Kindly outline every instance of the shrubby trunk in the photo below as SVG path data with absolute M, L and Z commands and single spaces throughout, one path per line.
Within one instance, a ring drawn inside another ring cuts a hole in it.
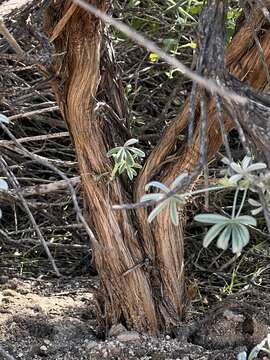
M 114 81 L 115 71 L 112 55 L 102 42 L 103 28 L 99 20 L 69 1 L 56 1 L 47 9 L 45 27 L 55 46 L 56 54 L 54 68 L 57 79 L 52 82 L 58 102 L 69 129 L 76 151 L 84 192 L 87 215 L 91 226 L 101 245 L 101 249 L 96 247 L 94 251 L 95 262 L 101 279 L 101 295 L 98 300 L 103 325 L 110 326 L 121 321 L 129 328 L 156 334 L 162 331 L 168 331 L 178 324 L 182 317 L 185 301 L 183 246 L 183 223 L 178 227 L 173 226 L 170 221 L 168 212 L 161 213 L 151 226 L 146 222 L 147 210 L 143 209 L 136 211 L 112 211 L 111 206 L 115 204 L 137 201 L 143 192 L 145 184 L 156 177 L 161 181 L 168 184 L 183 171 L 193 169 L 199 156 L 199 125 L 195 128 L 192 146 L 188 147 L 184 142 L 179 144 L 179 135 L 187 128 L 189 100 L 187 100 L 181 113 L 174 120 L 146 162 L 134 186 L 132 199 L 129 186 L 120 178 L 110 179 L 111 163 L 106 154 L 109 149 L 125 141 L 128 136 L 128 132 L 123 125 L 116 122 L 102 110 L 102 104 L 97 103 L 96 96 L 100 84 L 108 102 L 115 112 L 122 118 L 125 112 L 120 81 Z M 261 90 L 265 87 L 266 82 L 259 56 L 252 40 L 251 23 L 254 28 L 263 21 L 263 15 L 259 11 L 241 28 L 227 49 L 227 65 L 232 74 Z M 209 104 L 208 157 L 212 158 L 222 143 L 222 139 L 215 116 L 214 103 L 210 100 Z M 269 46 L 270 34 L 268 30 L 261 35 L 261 42 L 268 65 L 270 62 L 270 53 Z M 105 0 L 92 0 L 90 3 L 105 11 Z M 233 128 L 229 118 L 225 116 L 225 125 L 227 129 Z M 168 156 L 175 155 L 170 162 L 164 162 Z M 199 109 L 196 115 L 196 124 L 199 124 Z

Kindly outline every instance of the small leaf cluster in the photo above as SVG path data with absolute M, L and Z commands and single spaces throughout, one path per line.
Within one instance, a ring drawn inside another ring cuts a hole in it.
M 226 158 L 222 160 L 228 167 L 226 176 L 218 181 L 217 185 L 180 194 L 174 194 L 167 199 L 165 195 L 180 185 L 183 180 L 189 174 L 185 173 L 178 176 L 169 187 L 157 181 L 153 181 L 146 185 L 146 191 L 153 187 L 161 191 L 156 193 L 146 194 L 141 198 L 140 202 L 156 202 L 157 206 L 152 210 L 148 217 L 148 222 L 152 222 L 163 209 L 169 208 L 171 222 L 175 225 L 179 225 L 178 206 L 184 204 L 187 197 L 200 193 L 231 188 L 235 191 L 231 215 L 209 214 L 200 214 L 195 216 L 195 220 L 199 222 L 212 225 L 206 234 L 203 241 L 203 246 L 208 247 L 213 240 L 217 239 L 217 247 L 225 251 L 230 245 L 233 253 L 240 254 L 242 250 L 248 243 L 250 239 L 249 226 L 257 226 L 257 221 L 253 216 L 247 215 L 240 215 L 245 203 L 248 191 L 258 192 L 258 187 L 263 194 L 265 200 L 270 210 L 270 173 L 263 171 L 267 168 L 266 164 L 260 162 L 252 164 L 252 160 L 251 156 L 245 156 L 241 162 L 237 163 Z M 264 208 L 257 200 L 251 199 L 248 201 L 257 208 L 251 211 L 252 215 L 256 214 Z M 241 201 L 238 200 L 241 193 Z
M 145 157 L 145 153 L 141 150 L 133 146 L 134 144 L 139 143 L 137 139 L 132 138 L 124 143 L 124 145 L 116 147 L 110 150 L 107 154 L 108 157 L 113 157 L 115 164 L 112 173 L 113 178 L 117 173 L 120 174 L 126 172 L 131 181 L 137 174 L 136 169 L 140 169 L 142 166 L 138 162 L 140 159 Z
M 209 230 L 204 238 L 203 243 L 203 247 L 208 247 L 213 240 L 218 237 L 217 242 L 217 247 L 223 250 L 227 249 L 229 245 L 230 239 L 232 243 L 232 253 L 241 253 L 243 247 L 247 245 L 249 241 L 250 235 L 247 226 L 248 225 L 256 226 L 256 219 L 251 216 L 245 216 L 228 217 L 217 214 L 201 214 L 194 217 L 196 221 L 208 224 L 214 224 Z
M 176 194 L 163 201 L 154 208 L 148 217 L 148 222 L 152 222 L 159 213 L 165 208 L 169 208 L 170 216 L 171 220 L 174 225 L 179 225 L 178 205 L 183 205 L 185 202 L 185 196 Z M 154 201 L 159 202 L 165 196 L 163 195 L 168 193 L 179 185 L 187 175 L 187 173 L 183 173 L 175 179 L 172 183 L 170 187 L 168 187 L 160 182 L 156 181 L 151 182 L 146 185 L 145 190 L 148 191 L 152 187 L 157 188 L 155 189 L 161 190 L 161 193 L 153 193 L 144 195 L 140 200 L 141 202 Z
M 254 185 L 259 177 L 257 173 L 267 168 L 265 163 L 256 163 L 252 164 L 252 158 L 248 155 L 239 163 L 229 161 L 226 157 L 222 159 L 224 164 L 228 165 L 228 173 L 229 177 L 226 177 L 219 182 L 224 186 L 230 186 L 235 188 L 234 201 L 232 207 L 232 212 L 231 216 L 224 216 L 217 214 L 201 214 L 194 217 L 196 221 L 208 224 L 214 224 L 208 231 L 205 236 L 203 242 L 203 247 L 208 247 L 213 240 L 217 237 L 217 247 L 224 250 L 228 248 L 230 240 L 233 253 L 241 253 L 242 249 L 248 244 L 250 237 L 248 226 L 257 226 L 257 221 L 253 216 L 243 215 L 245 216 L 240 216 L 243 206 L 245 202 L 248 190 L 256 191 Z M 249 202 L 253 205 L 258 208 L 250 212 L 254 215 L 262 210 L 262 205 L 255 200 L 249 199 Z M 240 191 L 243 191 L 241 202 L 236 215 L 235 216 L 238 197 Z

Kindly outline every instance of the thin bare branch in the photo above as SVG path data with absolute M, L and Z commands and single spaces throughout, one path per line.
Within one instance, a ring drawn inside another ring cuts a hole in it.
M 45 141 L 51 139 L 66 137 L 68 137 L 70 136 L 69 132 L 58 132 L 60 133 L 49 134 L 36 136 L 26 137 L 18 139 L 17 138 L 17 142 L 21 143 L 28 142 L 41 141 Z M 0 140 L 0 146 L 10 145 L 14 144 L 14 141 L 10 140 Z
M 139 33 L 120 21 L 113 18 L 107 15 L 107 14 L 82 0 L 73 0 L 74 3 L 79 5 L 86 10 L 92 13 L 103 21 L 113 26 L 126 35 L 134 41 L 148 50 L 157 54 L 158 55 L 175 69 L 177 69 L 182 72 L 186 76 L 199 84 L 199 85 L 212 93 L 217 93 L 222 97 L 232 101 L 239 104 L 244 105 L 248 102 L 248 99 L 244 97 L 239 95 L 232 91 L 227 89 L 223 86 L 219 86 L 216 82 L 210 79 L 207 79 L 199 75 L 195 72 L 191 70 L 174 57 L 165 52 L 158 47 L 155 43 Z
M 15 51 L 19 56 L 24 56 L 24 52 L 13 36 L 9 31 L 5 25 L 3 18 L 0 15 L 0 32 L 8 42 L 9 44 Z
M 45 108 L 32 111 L 28 112 L 22 113 L 15 115 L 9 117 L 9 120 L 15 120 L 21 118 L 27 117 L 31 117 L 37 115 L 48 112 L 52 112 L 60 109 L 59 108 L 58 106 L 53 106 L 51 107 Z
M 20 193 L 20 187 L 18 182 L 12 171 L 8 168 L 8 166 L 3 158 L 4 157 L 0 157 L 1 166 L 4 172 L 8 178 L 13 187 L 16 191 L 24 208 L 36 232 L 45 251 L 48 257 L 57 276 L 60 277 L 61 275 L 56 264 L 54 259 L 40 230 L 32 213 L 26 201 L 22 195 Z
M 101 249 L 101 246 L 97 240 L 93 232 L 90 228 L 87 222 L 83 216 L 77 200 L 76 194 L 74 188 L 66 175 L 52 164 L 42 158 L 42 159 L 29 151 L 21 144 L 18 142 L 16 138 L 6 126 L 2 123 L 0 123 L 0 125 L 2 128 L 12 140 L 13 140 L 23 153 L 25 155 L 38 162 L 45 167 L 50 169 L 56 173 L 64 180 L 67 182 L 69 191 L 70 191 L 72 200 L 73 201 L 74 209 L 76 213 L 78 218 L 84 226 L 89 237 L 98 249 Z

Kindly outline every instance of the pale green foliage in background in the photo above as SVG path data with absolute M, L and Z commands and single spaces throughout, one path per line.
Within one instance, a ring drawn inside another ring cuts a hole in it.
M 148 222 L 152 222 L 159 213 L 167 207 L 169 207 L 171 220 L 174 225 L 179 225 L 178 206 L 184 204 L 187 197 L 201 193 L 206 192 L 231 188 L 235 190 L 231 215 L 209 214 L 202 214 L 196 215 L 194 219 L 199 222 L 212 225 L 206 234 L 203 241 L 203 246 L 208 247 L 213 240 L 217 238 L 217 247 L 223 250 L 227 249 L 231 243 L 232 252 L 236 254 L 240 254 L 245 246 L 247 245 L 250 239 L 249 226 L 257 226 L 257 221 L 253 216 L 247 215 L 240 215 L 247 199 L 248 189 L 256 193 L 258 186 L 262 191 L 267 203 L 270 203 L 270 177 L 269 173 L 257 173 L 266 169 L 266 164 L 260 162 L 252 164 L 252 158 L 246 155 L 240 163 L 230 162 L 227 158 L 223 158 L 222 162 L 228 166 L 227 175 L 218 181 L 217 186 L 214 186 L 180 194 L 176 194 L 163 201 L 164 194 L 168 193 L 180 184 L 187 175 L 186 173 L 179 175 L 169 187 L 157 181 L 150 182 L 145 189 L 147 192 L 151 186 L 161 191 L 158 193 L 146 194 L 141 198 L 141 202 L 154 201 L 159 204 L 151 211 L 148 218 Z M 264 207 L 258 201 L 250 198 L 248 202 L 257 207 L 256 209 L 251 211 L 252 215 L 259 213 Z M 242 194 L 241 201 L 238 201 L 240 192 Z
M 131 139 L 127 141 L 123 146 L 116 147 L 110 150 L 107 154 L 108 157 L 113 157 L 115 164 L 112 173 L 113 178 L 117 173 L 120 174 L 126 172 L 130 180 L 137 175 L 136 169 L 140 169 L 142 166 L 138 163 L 139 159 L 145 157 L 145 153 L 141 150 L 131 145 L 138 143 L 138 139 Z
M 194 217 L 196 221 L 208 224 L 214 224 L 208 231 L 203 241 L 203 246 L 208 247 L 213 240 L 218 237 L 217 243 L 217 247 L 225 251 L 228 248 L 230 239 L 232 242 L 232 253 L 241 253 L 243 247 L 247 245 L 250 237 L 249 232 L 247 225 L 256 226 L 257 223 L 255 218 L 251 216 L 245 216 L 228 217 L 217 214 L 201 214 Z
M 178 208 L 177 210 L 178 205 L 183 205 L 185 202 L 185 196 L 176 194 L 167 199 L 163 201 L 154 208 L 148 217 L 148 222 L 152 222 L 157 215 L 164 209 L 169 207 L 170 215 L 171 220 L 174 225 L 179 225 Z M 148 191 L 152 187 L 161 190 L 165 194 L 169 193 L 173 189 L 180 184 L 187 175 L 186 173 L 183 173 L 174 180 L 171 185 L 170 188 L 161 183 L 157 181 L 152 181 L 146 185 L 145 190 Z M 162 199 L 163 195 L 162 193 L 154 193 L 150 194 L 147 194 L 142 197 L 140 201 L 143 202 L 155 200 L 157 202 Z

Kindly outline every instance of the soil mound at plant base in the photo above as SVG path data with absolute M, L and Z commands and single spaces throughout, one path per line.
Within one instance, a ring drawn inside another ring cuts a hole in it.
M 142 359 L 165 360 L 214 359 L 235 360 L 239 352 L 248 350 L 267 335 L 269 320 L 262 309 L 256 313 L 247 304 L 247 299 L 237 300 L 237 306 L 219 305 L 218 309 L 210 312 L 201 320 L 196 320 L 190 308 L 192 321 L 181 324 L 177 337 L 173 338 L 169 335 L 157 338 L 128 331 L 118 334 L 104 341 L 96 337 L 97 327 L 95 312 L 94 294 L 98 279 L 81 277 L 57 280 L 53 279 L 43 280 L 31 280 L 12 278 L 2 275 L 0 289 L 0 341 L 2 348 L 16 359 L 81 360 L 87 359 L 91 360 L 110 359 L 129 360 Z M 246 304 L 241 307 L 241 303 Z

